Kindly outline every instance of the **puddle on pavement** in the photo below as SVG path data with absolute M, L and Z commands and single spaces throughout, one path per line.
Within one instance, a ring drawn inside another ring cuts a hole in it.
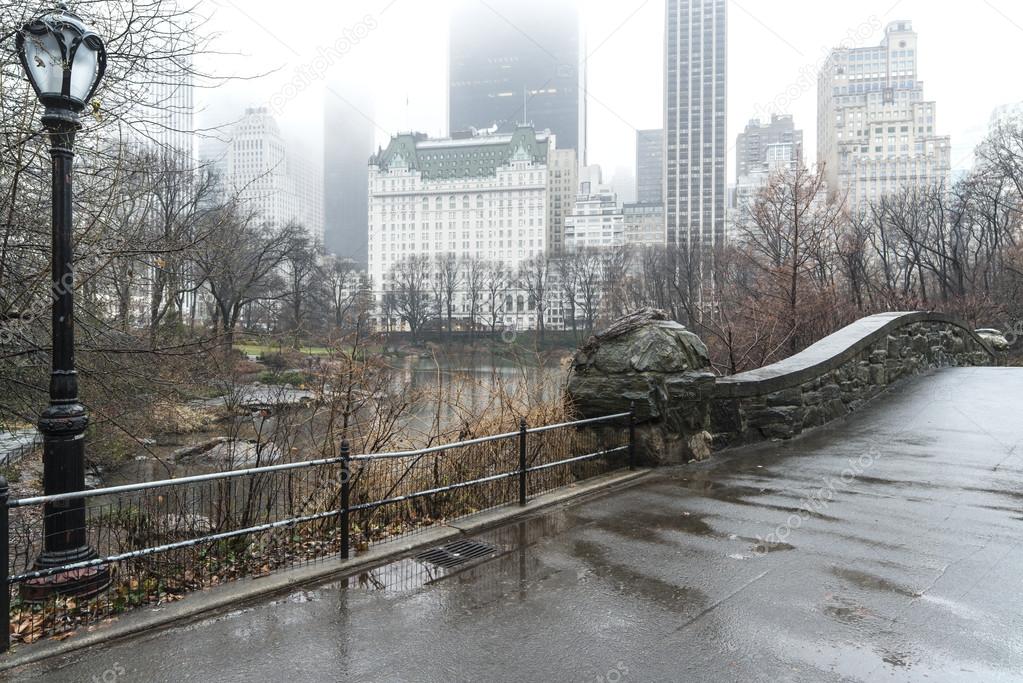
M 605 547 L 592 541 L 576 540 L 572 545 L 573 555 L 591 567 L 592 574 L 614 589 L 649 600 L 662 607 L 675 611 L 697 612 L 700 607 L 708 603 L 707 595 L 701 590 L 676 584 L 669 581 L 642 573 L 630 566 L 613 561 L 609 558 Z
M 702 516 L 695 513 L 684 511 L 677 514 L 662 514 L 640 511 L 631 513 L 626 517 L 616 516 L 600 518 L 593 523 L 596 528 L 633 540 L 652 542 L 663 542 L 665 539 L 662 532 L 678 532 L 698 536 L 722 536 L 707 523 Z
M 833 604 L 825 605 L 824 612 L 831 618 L 840 623 L 851 626 L 860 626 L 870 619 L 876 617 L 871 611 L 862 606 L 842 598 L 835 598 Z
M 869 573 L 851 569 L 833 567 L 830 572 L 836 576 L 864 589 L 896 594 L 912 598 L 920 597 L 919 593 L 882 577 Z

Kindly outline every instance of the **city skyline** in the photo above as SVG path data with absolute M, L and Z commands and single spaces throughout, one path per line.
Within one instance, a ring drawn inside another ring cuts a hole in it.
M 800 1 L 773 6 L 770 12 L 732 11 L 729 30 L 735 44 L 744 47 L 730 57 L 730 99 L 728 133 L 730 143 L 750 118 L 769 119 L 771 113 L 788 113 L 807 123 L 816 117 L 816 77 L 830 49 L 848 40 L 859 47 L 879 44 L 886 21 L 910 19 L 922 37 L 920 70 L 928 75 L 928 95 L 941 105 L 943 125 L 953 141 L 952 164 L 955 171 L 970 167 L 973 147 L 980 141 L 995 107 L 1023 100 L 1023 87 L 1014 93 L 992 74 L 977 68 L 978 50 L 955 53 L 936 47 L 973 30 L 989 35 L 983 50 L 994 59 L 1009 62 L 1016 29 L 1006 16 L 1023 24 L 1023 13 L 1002 2 L 987 3 L 969 15 L 915 0 L 897 3 L 869 0 L 856 6 L 836 6 L 825 21 L 810 2 Z M 610 170 L 635 166 L 635 130 L 660 127 L 663 15 L 661 2 L 625 0 L 610 7 L 583 5 L 582 19 L 588 38 L 590 160 Z M 361 1 L 330 12 L 339 20 L 339 32 L 359 29 L 366 15 L 374 16 L 375 25 L 340 58 L 332 60 L 332 69 L 364 71 L 369 63 L 376 78 L 376 145 L 385 144 L 391 134 L 416 128 L 433 136 L 446 134 L 446 40 L 422 41 L 417 37 L 429 32 L 446 37 L 450 1 L 442 0 L 428 8 L 400 1 L 381 13 L 387 3 Z M 221 59 L 212 62 L 218 72 L 247 73 L 278 69 L 267 77 L 199 93 L 201 126 L 229 121 L 246 106 L 267 102 L 302 68 L 311 65 L 321 44 L 304 39 L 297 22 L 281 17 L 268 2 L 246 3 L 243 14 L 234 4 L 208 3 L 206 8 L 217 10 L 209 26 L 221 30 L 226 52 L 234 45 L 246 53 L 245 61 Z M 315 112 L 322 111 L 324 97 L 333 96 L 318 78 L 288 101 L 280 117 L 286 136 L 300 137 L 310 150 L 322 144 L 322 123 L 316 122 Z M 386 47 L 394 41 L 416 46 L 414 63 L 387 55 Z M 806 125 L 805 155 L 810 161 L 816 157 L 816 130 Z M 249 34 L 259 36 L 260 51 L 246 47 Z M 771 55 L 771 68 L 765 73 L 759 52 Z M 734 150 L 730 149 L 728 177 L 735 177 Z

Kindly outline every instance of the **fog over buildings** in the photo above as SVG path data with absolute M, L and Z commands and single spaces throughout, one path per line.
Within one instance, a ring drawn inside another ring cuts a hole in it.
M 815 159 L 817 102 L 816 76 L 829 51 L 853 35 L 851 48 L 878 45 L 886 22 L 908 17 L 921 37 L 920 71 L 927 75 L 927 96 L 940 104 L 943 130 L 952 137 L 952 167 L 968 167 L 994 107 L 1023 99 L 1023 88 L 1015 88 L 992 70 L 979 68 L 978 59 L 1012 63 L 1018 30 L 990 7 L 981 3 L 975 12 L 963 13 L 961 5 L 905 0 L 893 11 L 891 2 L 880 0 L 831 5 L 823 18 L 818 2 L 796 0 L 770 3 L 770 12 L 762 11 L 763 3 L 729 15 L 729 32 L 733 50 L 729 60 L 729 146 L 751 117 L 769 121 L 771 113 L 789 113 L 804 125 L 806 158 Z M 425 3 L 360 0 L 317 9 L 317 16 L 329 18 L 334 34 L 310 35 L 307 12 L 296 12 L 268 0 L 250 0 L 243 5 L 205 0 L 202 10 L 211 15 L 209 28 L 220 32 L 220 51 L 241 55 L 205 58 L 198 68 L 240 75 L 266 74 L 265 78 L 232 83 L 196 93 L 200 127 L 237 120 L 246 107 L 264 104 L 315 57 L 318 50 L 371 15 L 377 25 L 330 66 L 341 75 L 357 72 L 371 84 L 375 101 L 376 145 L 385 144 L 393 132 L 416 129 L 435 136 L 448 133 L 448 51 L 449 11 L 471 0 L 438 0 Z M 639 0 L 580 3 L 580 22 L 586 36 L 589 156 L 608 169 L 635 165 L 635 131 L 662 127 L 664 3 Z M 323 142 L 322 114 L 329 80 L 319 78 L 289 101 L 279 117 L 285 138 L 299 137 L 313 150 Z M 939 46 L 952 39 L 963 48 L 943 51 Z M 729 155 L 729 177 L 734 177 L 734 153 Z

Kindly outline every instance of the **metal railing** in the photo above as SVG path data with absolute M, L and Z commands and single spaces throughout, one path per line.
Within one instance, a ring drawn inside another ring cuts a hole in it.
M 517 431 L 411 451 L 353 455 L 344 441 L 337 457 L 8 501 L 7 483 L 0 477 L 0 567 L 7 590 L 0 591 L 0 610 L 9 620 L 0 637 L 0 651 L 7 649 L 11 637 L 18 642 L 30 642 L 103 620 L 134 607 L 167 603 L 195 591 L 246 576 L 262 576 L 279 569 L 351 555 L 379 543 L 415 533 L 447 521 L 503 505 L 524 504 L 533 496 L 616 469 L 635 466 L 634 412 L 529 429 L 524 420 Z M 44 515 L 60 515 L 69 501 L 85 502 L 87 538 L 100 557 L 44 569 L 32 566 L 44 545 Z M 34 587 L 101 567 L 110 574 L 110 583 L 89 597 L 52 595 L 40 602 Z

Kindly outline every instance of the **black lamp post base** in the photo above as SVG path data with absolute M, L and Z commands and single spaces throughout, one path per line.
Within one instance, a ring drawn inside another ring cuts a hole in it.
M 105 590 L 111 584 L 111 575 L 109 565 L 99 565 L 84 568 L 70 570 L 44 577 L 26 580 L 20 584 L 20 596 L 25 602 L 34 603 L 45 602 L 56 596 L 89 598 Z M 97 558 L 95 551 L 88 547 L 84 547 L 70 551 L 56 553 L 44 552 L 34 563 L 33 570 L 38 571 L 60 567 Z

